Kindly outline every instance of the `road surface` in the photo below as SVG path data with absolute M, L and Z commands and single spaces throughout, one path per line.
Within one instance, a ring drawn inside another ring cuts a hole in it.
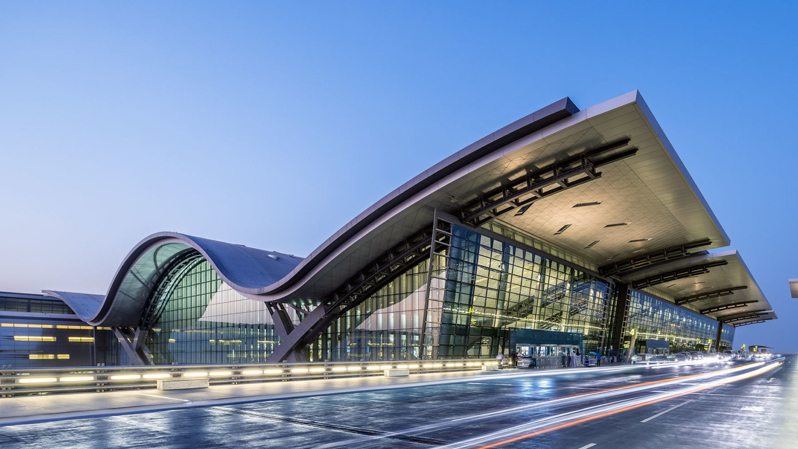
M 555 448 L 575 449 L 696 447 L 701 448 L 795 448 L 798 440 L 798 383 L 798 365 L 791 355 L 779 363 L 735 363 L 645 367 L 606 372 L 575 370 L 573 374 L 550 376 L 523 371 L 495 378 L 470 378 L 460 382 L 388 390 L 165 411 L 0 427 L 0 448 L 98 448 L 121 447 L 153 448 L 260 447 L 291 448 L 419 448 L 436 447 L 459 448 L 484 447 Z

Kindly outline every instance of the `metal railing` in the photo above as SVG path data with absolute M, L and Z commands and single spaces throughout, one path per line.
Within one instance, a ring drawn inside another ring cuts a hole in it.
M 346 362 L 210 365 L 163 365 L 159 366 L 40 368 L 0 370 L 0 397 L 36 394 L 76 392 L 100 392 L 120 390 L 156 388 L 158 380 L 208 378 L 211 385 L 329 379 L 355 377 L 377 377 L 386 375 L 386 370 L 408 370 L 410 374 L 418 374 L 482 370 L 483 366 L 497 366 L 497 360 L 460 359 L 456 360 L 442 360 L 374 362 Z

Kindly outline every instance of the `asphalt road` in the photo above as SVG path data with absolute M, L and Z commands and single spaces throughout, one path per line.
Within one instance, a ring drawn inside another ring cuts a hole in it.
M 0 448 L 98 448 L 121 447 L 157 448 L 256 447 L 297 448 L 342 448 L 505 447 L 578 449 L 691 447 L 710 448 L 798 448 L 798 383 L 797 358 L 790 356 L 780 364 L 728 364 L 648 367 L 605 374 L 582 370 L 563 376 L 509 376 L 492 380 L 473 378 L 461 383 L 244 404 L 209 407 L 0 427 Z

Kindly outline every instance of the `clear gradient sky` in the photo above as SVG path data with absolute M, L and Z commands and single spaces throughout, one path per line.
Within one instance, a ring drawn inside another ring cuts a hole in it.
M 5 2 L 0 5 L 0 291 L 38 292 L 47 288 L 103 294 L 126 253 L 147 234 L 169 230 L 304 256 L 353 217 L 394 188 L 462 147 L 541 107 L 568 95 L 581 109 L 639 88 L 705 197 L 781 318 L 776 322 L 738 328 L 735 344 L 763 344 L 798 353 L 798 299 L 790 299 L 787 278 L 798 277 L 798 209 L 796 205 L 796 105 L 798 98 L 798 3 L 704 2 L 569 3 L 562 7 L 543 2 L 153 2 Z

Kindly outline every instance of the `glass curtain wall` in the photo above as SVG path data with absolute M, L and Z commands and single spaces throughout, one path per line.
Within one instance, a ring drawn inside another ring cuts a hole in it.
M 733 343 L 735 332 L 735 328 L 730 325 L 724 325 L 721 331 L 721 338 L 720 345 L 722 350 L 726 350 L 733 351 Z
M 424 314 L 429 261 L 425 258 L 422 262 L 411 268 L 394 280 L 332 323 L 309 348 L 311 361 L 410 360 L 419 358 L 421 333 Z M 427 316 L 428 321 L 439 322 L 440 313 L 434 311 L 433 305 Z
M 583 334 L 584 351 L 596 351 L 603 343 L 607 322 L 610 288 L 607 283 L 570 266 L 546 258 L 520 247 L 455 225 L 446 275 L 447 281 L 443 298 L 439 345 L 436 349 L 438 357 L 495 357 L 498 352 L 508 353 L 509 332 L 515 329 L 531 329 L 560 332 L 574 332 Z
M 409 360 L 425 358 L 495 357 L 498 352 L 509 353 L 509 335 L 515 328 L 581 333 L 585 351 L 597 350 L 605 345 L 611 287 L 605 282 L 573 267 L 548 259 L 522 247 L 455 225 L 447 250 L 435 256 L 432 271 L 426 258 L 336 320 L 308 347 L 307 356 L 310 361 L 337 360 Z M 263 363 L 280 342 L 264 302 L 247 299 L 236 292 L 221 280 L 207 261 L 203 260 L 191 269 L 168 290 L 163 311 L 154 323 L 147 344 L 157 364 Z M 292 320 L 298 324 L 298 316 L 289 309 Z
M 663 340 L 670 342 L 670 353 L 703 350 L 712 345 L 717 335 L 718 322 L 708 317 L 704 316 L 640 291 L 632 290 L 631 295 L 626 330 L 627 335 L 634 334 L 636 339 L 635 350 L 639 352 L 645 352 L 645 339 Z
M 420 358 L 436 358 L 495 357 L 498 352 L 508 353 L 509 333 L 514 329 L 536 329 L 563 332 L 577 332 L 583 335 L 586 351 L 596 350 L 602 345 L 606 327 L 610 286 L 605 282 L 573 268 L 455 224 L 448 252 L 434 257 L 428 296 L 426 283 L 430 273 L 427 259 L 417 265 L 334 322 L 311 347 L 311 360 L 407 360 Z M 426 327 L 423 332 L 426 305 Z M 423 351 L 419 343 L 424 338 Z
M 204 364 L 263 363 L 279 342 L 271 317 L 264 303 L 245 298 L 222 281 L 207 261 L 203 260 L 186 273 L 168 293 L 164 310 L 153 326 L 153 330 L 148 338 L 147 345 L 153 355 L 156 364 Z M 296 322 L 296 316 L 289 313 Z

